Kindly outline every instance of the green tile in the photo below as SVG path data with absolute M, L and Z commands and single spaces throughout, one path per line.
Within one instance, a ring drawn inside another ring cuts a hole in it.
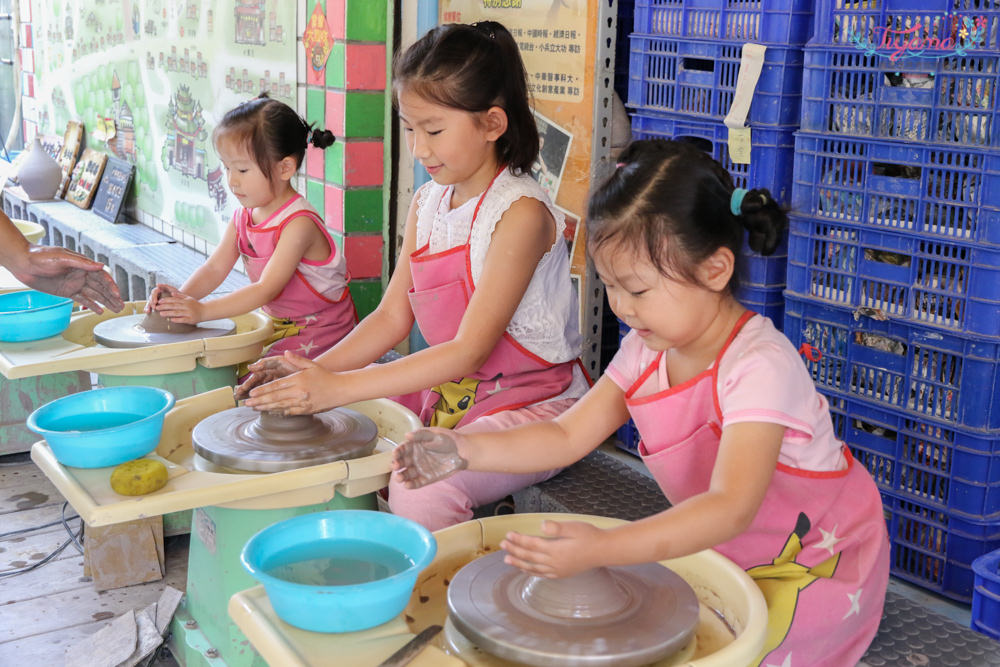
M 350 291 L 360 318 L 362 319 L 372 312 L 378 305 L 382 296 L 382 284 L 380 280 L 352 280 L 349 285 Z
M 306 92 L 306 120 L 316 127 L 325 128 L 325 102 L 326 94 L 323 88 L 309 86 Z
M 344 224 L 346 233 L 378 233 L 382 231 L 384 207 L 384 193 L 382 188 L 349 188 L 344 191 Z
M 306 197 L 310 204 L 323 216 L 325 211 L 325 186 L 323 182 L 307 179 Z
M 365 0 L 361 2 L 355 1 L 346 1 L 346 11 L 345 32 L 347 40 L 368 41 L 385 41 L 387 32 L 387 5 L 385 0 Z
M 335 41 L 332 48 L 326 67 L 326 86 L 329 88 L 345 88 L 345 73 L 346 45 L 344 41 Z
M 384 136 L 385 104 L 385 92 L 347 92 L 345 103 L 345 136 L 371 138 Z
M 327 182 L 342 186 L 344 185 L 344 173 L 345 147 L 343 142 L 338 141 L 331 146 L 325 149 L 325 179 Z

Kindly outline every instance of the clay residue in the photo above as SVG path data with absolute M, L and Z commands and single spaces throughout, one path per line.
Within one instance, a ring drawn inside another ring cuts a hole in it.
M 7 502 L 16 502 L 16 507 L 19 511 L 33 508 L 43 504 L 49 500 L 49 496 L 36 492 L 28 492 L 19 494 L 7 498 Z
M 150 311 L 143 319 L 138 326 L 148 333 L 188 333 L 195 330 L 197 325 L 173 322 L 154 311 Z

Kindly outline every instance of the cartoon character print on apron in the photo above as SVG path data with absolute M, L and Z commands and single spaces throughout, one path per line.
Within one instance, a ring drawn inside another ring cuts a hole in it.
M 425 424 L 450 428 L 466 424 L 484 415 L 530 405 L 561 394 L 571 385 L 574 361 L 554 364 L 546 361 L 520 345 L 508 332 L 504 332 L 486 361 L 476 373 L 397 400 L 414 409 Z M 415 319 L 425 340 L 432 346 L 452 340 L 457 333 L 475 287 L 471 271 L 470 242 L 480 207 L 493 184 L 505 167 L 501 167 L 478 200 L 474 210 L 468 238 L 464 244 L 435 253 L 429 252 L 429 242 L 410 255 L 412 286 L 408 296 Z M 451 188 L 442 193 L 442 197 L 450 194 Z
M 349 280 L 345 270 L 343 279 L 330 277 L 330 271 L 323 271 L 332 261 L 343 262 L 342 258 L 336 258 L 336 246 L 321 218 L 312 209 L 297 209 L 289 213 L 277 224 L 266 226 L 302 196 L 297 194 L 259 225 L 251 225 L 251 210 L 243 209 L 236 213 L 236 221 L 239 249 L 248 276 L 253 283 L 259 280 L 278 243 L 282 230 L 292 220 L 298 217 L 306 217 L 313 221 L 330 244 L 331 254 L 323 260 L 314 261 L 303 258 L 290 280 L 276 298 L 263 306 L 262 310 L 273 320 L 274 334 L 265 344 L 266 356 L 281 355 L 286 349 L 305 357 L 314 358 L 334 345 L 350 332 L 357 322 L 356 310 L 347 285 Z
M 846 446 L 842 447 L 847 466 L 845 470 L 821 472 L 798 469 L 779 463 L 764 499 L 749 529 L 735 538 L 715 548 L 747 570 L 763 592 L 768 604 L 769 622 L 766 642 L 754 665 L 784 667 L 853 666 L 869 646 L 880 621 L 888 577 L 889 549 L 880 497 L 867 471 L 855 462 Z M 712 366 L 681 385 L 640 397 L 634 395 L 660 364 L 662 351 L 626 393 L 626 404 L 640 434 L 639 453 L 670 502 L 676 504 L 708 490 L 722 434 L 722 414 L 717 392 L 719 363 L 744 324 L 755 313 L 747 312 L 740 318 Z

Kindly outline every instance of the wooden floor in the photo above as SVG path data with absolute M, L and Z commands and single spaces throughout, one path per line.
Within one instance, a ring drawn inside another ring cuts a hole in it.
M 183 591 L 186 579 L 187 536 L 167 538 L 165 542 L 166 577 L 160 581 L 101 592 L 95 590 L 90 579 L 83 576 L 83 555 L 71 544 L 52 560 L 29 572 L 12 576 L 3 575 L 37 563 L 65 542 L 69 537 L 59 518 L 64 500 L 40 470 L 23 453 L 0 457 L 0 601 L 0 665 L 43 667 L 62 665 L 67 648 L 98 630 L 111 619 L 131 609 L 139 610 L 157 601 L 166 584 Z M 61 523 L 14 535 L 9 534 L 54 522 Z M 68 522 L 75 534 L 81 522 L 75 519 Z M 67 506 L 66 517 L 75 516 L 73 509 Z

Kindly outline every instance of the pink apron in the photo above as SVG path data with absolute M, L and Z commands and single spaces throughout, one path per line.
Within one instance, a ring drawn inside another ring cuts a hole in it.
M 470 377 L 460 379 L 394 399 L 414 410 L 425 424 L 452 428 L 469 423 L 482 416 L 530 405 L 560 395 L 571 385 L 575 361 L 553 364 L 537 356 L 522 346 L 505 331 L 487 360 L 479 370 Z M 471 274 L 470 239 L 479 209 L 492 185 L 492 181 L 477 202 L 466 243 L 437 253 L 429 253 L 429 242 L 410 255 L 412 287 L 409 293 L 411 308 L 422 335 L 431 346 L 454 339 L 475 287 Z M 442 197 L 451 192 L 447 189 Z M 502 167 L 493 180 L 502 172 Z
M 865 469 L 855 463 L 845 445 L 846 470 L 815 473 L 779 463 L 762 504 L 750 527 L 743 534 L 715 548 L 748 571 L 765 595 L 769 610 L 768 636 L 763 650 L 754 663 L 787 667 L 854 666 L 866 650 L 878 629 L 888 580 L 889 546 L 880 498 L 875 485 Z M 626 393 L 626 404 L 642 438 L 639 453 L 672 505 L 708 490 L 720 442 L 722 418 L 717 392 L 719 361 L 752 313 L 748 312 L 741 317 L 712 366 L 682 385 L 637 398 L 633 395 L 659 366 L 662 352 Z
M 276 298 L 261 308 L 273 321 L 275 333 L 267 343 L 265 356 L 277 356 L 287 350 L 312 359 L 337 343 L 353 329 L 357 322 L 356 310 L 347 285 L 349 281 L 345 271 L 335 265 L 337 251 L 334 242 L 320 217 L 310 209 L 298 209 L 289 214 L 276 225 L 264 227 L 267 221 L 258 226 L 251 226 L 251 211 L 243 208 L 235 214 L 239 250 L 248 276 L 253 283 L 258 281 L 275 249 L 283 229 L 293 218 L 306 217 L 312 220 L 330 244 L 331 252 L 326 259 L 318 261 L 302 259 L 293 276 Z M 277 216 L 302 195 L 296 195 L 278 209 L 269 220 Z

